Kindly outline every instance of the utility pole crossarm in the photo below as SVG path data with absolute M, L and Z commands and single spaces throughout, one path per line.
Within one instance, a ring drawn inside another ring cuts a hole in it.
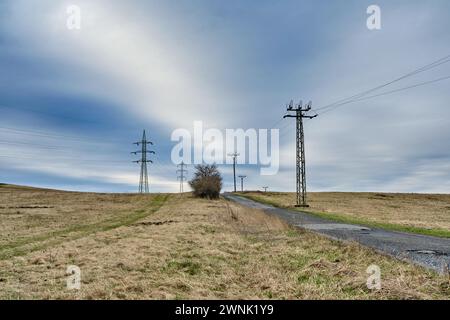
M 155 151 L 147 150 L 149 151 L 144 151 L 140 150 L 142 151 L 135 151 L 130 153 L 135 155 L 140 154 L 145 152 L 149 154 L 154 154 L 154 155 L 156 154 Z
M 154 145 L 153 142 L 149 141 L 140 141 L 138 142 L 134 142 L 133 144 L 138 146 L 144 144 L 150 145 Z

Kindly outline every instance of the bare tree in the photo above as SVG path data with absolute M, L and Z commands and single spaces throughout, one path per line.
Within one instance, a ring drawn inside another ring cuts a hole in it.
M 198 165 L 195 167 L 196 171 L 193 178 L 189 183 L 192 189 L 195 196 L 205 198 L 211 199 L 215 199 L 219 198 L 220 192 L 222 188 L 222 178 L 220 172 L 215 164 L 211 165 L 206 164 L 204 165 Z

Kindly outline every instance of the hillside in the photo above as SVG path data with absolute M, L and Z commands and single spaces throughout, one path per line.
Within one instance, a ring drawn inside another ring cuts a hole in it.
M 66 192 L 5 186 L 0 191 L 0 299 L 43 299 L 182 299 L 208 298 L 221 299 L 378 299 L 432 298 L 448 299 L 450 295 L 448 279 L 418 267 L 386 257 L 357 245 L 335 242 L 311 233 L 291 228 L 281 221 L 258 210 L 247 209 L 225 200 L 211 201 L 195 199 L 188 195 L 125 195 Z M 366 288 L 367 267 L 374 262 L 382 269 L 382 291 L 373 291 Z M 68 290 L 66 269 L 71 264 L 81 269 L 81 290 Z

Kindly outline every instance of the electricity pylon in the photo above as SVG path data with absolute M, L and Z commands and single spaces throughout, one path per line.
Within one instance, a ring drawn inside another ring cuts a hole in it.
M 153 161 L 147 159 L 147 154 L 155 154 L 155 152 L 147 149 L 147 145 L 153 145 L 153 142 L 147 140 L 145 129 L 143 132 L 142 140 L 133 144 L 138 145 L 136 146 L 141 146 L 141 150 L 133 152 L 130 152 L 135 155 L 141 154 L 141 160 L 133 161 L 135 163 L 141 164 L 140 180 L 139 185 L 139 193 L 149 193 L 148 172 L 147 167 L 147 163 L 153 163 Z
M 318 116 L 317 114 L 311 116 L 311 115 L 306 114 L 312 110 L 312 102 L 309 102 L 306 106 L 302 107 L 302 102 L 295 106 L 292 100 L 287 107 L 287 114 L 282 118 L 296 118 L 296 189 L 297 207 L 308 207 L 307 203 L 306 180 L 306 163 L 305 154 L 304 135 L 303 118 L 312 119 Z M 294 114 L 289 114 L 290 112 L 294 112 Z
M 241 180 L 241 192 L 245 191 L 244 190 L 243 183 L 243 180 L 248 176 L 242 175 L 239 176 L 239 177 Z
M 237 191 L 236 186 L 236 160 L 239 155 L 239 153 L 235 152 L 233 153 L 228 154 L 228 156 L 233 157 L 233 168 L 234 184 L 234 192 L 236 192 Z
M 184 191 L 184 184 L 185 178 L 186 180 L 185 174 L 187 174 L 187 170 L 184 169 L 185 166 L 186 168 L 186 164 L 183 163 L 185 162 L 181 162 L 177 167 L 178 167 L 181 169 L 177 170 L 177 174 L 181 174 L 176 178 L 180 180 L 180 193 L 183 193 Z
M 265 189 L 264 190 L 264 192 L 267 192 L 267 189 L 270 187 L 265 186 L 261 188 Z

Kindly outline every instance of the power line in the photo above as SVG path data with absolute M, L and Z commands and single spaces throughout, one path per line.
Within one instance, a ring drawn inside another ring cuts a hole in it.
M 12 145 L 23 146 L 21 145 L 30 146 L 34 146 L 46 149 L 58 150 L 59 149 L 67 149 L 66 147 L 58 146 L 52 146 L 37 144 L 34 143 L 20 142 L 4 141 L 0 140 L 0 145 Z
M 165 164 L 161 163 L 155 159 L 153 161 L 154 170 L 156 170 L 165 175 L 170 176 L 173 174 L 173 165 L 172 163 L 168 164 L 171 166 L 170 167 L 166 167 Z
M 270 128 L 274 128 L 279 124 L 283 122 L 284 118 L 285 117 L 280 117 L 276 122 L 269 127 Z M 281 130 L 287 126 L 284 123 L 283 126 L 282 125 L 279 129 Z M 290 102 L 293 103 L 293 101 Z M 288 106 L 287 104 L 286 108 Z
M 287 131 L 282 132 L 279 137 L 281 141 L 287 134 L 291 133 L 290 132 L 289 130 L 285 130 Z M 284 125 L 283 129 L 290 129 L 295 123 L 296 122 L 292 122 L 288 123 L 285 127 Z M 281 129 L 280 130 L 281 132 Z
M 73 117 L 71 117 L 51 112 L 46 112 L 35 110 L 33 110 L 29 108 L 18 107 L 14 107 L 2 105 L 0 105 L 0 108 L 13 110 L 15 111 L 31 113 L 44 115 L 45 116 L 49 116 L 54 118 L 61 119 L 73 120 L 78 122 L 91 123 L 99 123 L 99 121 L 91 120 L 93 119 L 88 119 L 84 118 L 84 119 Z
M 113 163 L 129 163 L 129 161 L 123 160 L 112 160 L 112 161 L 108 159 L 85 159 L 81 158 L 63 157 L 52 157 L 47 159 L 39 158 L 42 160 L 47 160 L 52 161 L 56 160 L 67 161 L 87 162 L 91 162 L 106 163 L 104 162 Z M 0 157 L 1 158 L 21 159 L 28 160 L 37 160 L 38 158 L 34 155 L 27 154 L 17 155 L 3 155 L 3 153 Z
M 407 74 L 388 82 L 368 90 L 362 92 L 347 98 L 339 100 L 335 102 L 325 106 L 315 109 L 315 111 L 319 111 L 347 101 L 353 99 L 358 98 L 375 91 L 397 82 L 409 77 L 417 74 L 431 69 L 450 61 L 450 55 L 449 55 L 425 66 L 415 70 Z
M 450 79 L 450 76 L 447 76 L 428 81 L 423 82 L 405 87 L 397 89 L 396 89 L 378 94 L 360 98 L 341 103 L 329 108 L 326 110 L 318 114 L 322 115 L 332 111 L 342 106 L 353 103 L 366 100 L 372 99 L 378 97 L 387 95 L 399 92 L 418 87 L 423 86 L 442 81 Z
M 0 127 L 0 131 L 4 131 L 17 135 L 24 135 L 40 137 L 44 137 L 54 139 L 58 139 L 63 138 L 67 140 L 70 140 L 77 141 L 85 143 L 91 143 L 97 144 L 96 142 L 88 141 L 87 140 L 91 138 L 82 138 L 74 136 L 59 134 L 45 132 L 41 131 L 29 130 L 19 129 L 1 126 Z M 117 143 L 119 141 L 111 140 L 106 140 L 102 139 L 102 143 L 103 142 Z
M 379 85 L 373 88 L 359 93 L 344 99 L 342 99 L 314 110 L 315 112 L 322 110 L 327 109 L 336 105 L 346 102 L 350 100 L 359 98 L 373 92 L 385 87 L 402 80 L 409 77 L 413 76 L 419 73 L 427 71 L 445 63 L 450 62 L 450 55 L 448 55 L 431 63 L 408 73 L 386 83 Z
M 86 141 L 77 137 L 72 136 L 57 134 L 52 134 L 40 131 L 28 130 L 19 129 L 0 126 L 0 130 L 12 132 L 14 134 L 23 134 L 33 136 L 45 137 L 54 138 L 58 138 L 56 139 L 62 138 L 79 141 L 84 141 L 82 142 Z
M 279 120 L 278 120 L 273 124 L 268 128 L 274 128 L 284 120 L 282 116 Z

